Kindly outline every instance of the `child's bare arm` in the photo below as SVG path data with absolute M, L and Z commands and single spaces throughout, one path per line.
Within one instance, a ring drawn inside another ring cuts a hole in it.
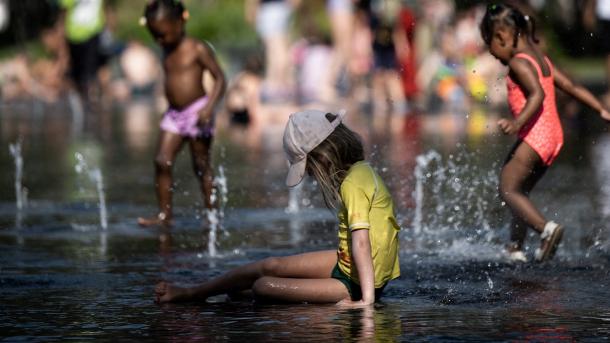
M 498 124 L 505 134 L 516 134 L 535 114 L 540 108 L 544 99 L 544 92 L 538 80 L 537 73 L 531 63 L 521 58 L 512 58 L 509 64 L 510 70 L 516 80 L 524 89 L 526 97 L 526 103 L 518 116 L 516 120 L 501 119 Z
M 365 229 L 352 231 L 352 245 L 353 257 L 358 273 L 358 277 L 360 282 L 362 294 L 362 303 L 366 305 L 374 303 L 375 299 L 374 278 L 374 270 L 372 258 L 371 247 L 369 236 L 369 230 Z
M 606 120 L 610 120 L 610 118 L 607 111 L 602 104 L 589 90 L 582 86 L 574 82 L 565 75 L 559 69 L 555 68 L 554 73 L 554 84 L 559 88 L 571 96 L 595 110 Z
M 214 86 L 209 95 L 209 100 L 206 106 L 202 110 L 200 114 L 201 116 L 202 124 L 206 124 L 212 116 L 212 111 L 220 100 L 224 93 L 226 88 L 226 80 L 224 74 L 217 61 L 213 51 L 206 43 L 201 43 L 197 45 L 198 62 L 202 65 L 204 70 L 208 69 L 214 79 Z

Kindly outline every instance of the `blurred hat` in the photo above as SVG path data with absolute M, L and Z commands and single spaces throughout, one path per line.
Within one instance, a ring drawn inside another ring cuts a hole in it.
M 291 114 L 285 129 L 283 139 L 283 147 L 289 163 L 289 171 L 286 180 L 286 185 L 290 187 L 298 185 L 305 175 L 307 155 L 311 151 L 328 137 L 342 121 L 343 116 L 326 111 L 314 110 L 306 110 Z M 329 114 L 336 117 L 331 121 L 325 116 Z

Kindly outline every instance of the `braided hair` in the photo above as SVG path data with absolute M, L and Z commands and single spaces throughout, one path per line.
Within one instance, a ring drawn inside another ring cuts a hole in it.
M 490 45 L 493 35 L 494 27 L 498 24 L 506 26 L 514 30 L 513 48 L 517 46 L 518 36 L 525 35 L 529 39 L 535 43 L 539 42 L 535 35 L 536 28 L 534 19 L 524 14 L 516 8 L 510 5 L 504 4 L 489 4 L 487 8 L 486 12 L 480 24 L 481 35 L 484 41 L 488 45 Z
M 165 18 L 173 20 L 179 20 L 184 18 L 185 10 L 184 6 L 180 0 L 153 0 L 148 2 L 145 8 L 143 19 L 144 23 L 157 19 L 161 18 Z

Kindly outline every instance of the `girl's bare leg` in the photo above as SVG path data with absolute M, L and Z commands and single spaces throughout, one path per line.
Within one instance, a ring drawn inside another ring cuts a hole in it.
M 529 198 L 529 193 L 544 173 L 546 169 L 537 153 L 525 142 L 521 142 L 515 149 L 513 154 L 504 166 L 501 172 L 500 179 L 500 195 L 508 204 L 516 218 L 515 223 L 523 222 L 537 231 L 542 232 L 546 223 L 546 220 Z
M 349 295 L 346 288 L 338 281 L 330 278 L 331 272 L 337 262 L 336 250 L 328 250 L 283 257 L 272 257 L 236 268 L 218 277 L 191 288 L 180 288 L 164 282 L 158 284 L 155 290 L 157 302 L 164 302 L 198 300 L 204 300 L 209 297 L 220 294 L 235 293 L 250 289 L 259 297 L 288 301 L 315 301 L 315 299 L 337 301 Z M 310 300 L 299 300 L 307 296 L 311 296 Z M 329 288 L 327 290 L 317 288 Z
M 155 184 L 159 208 L 159 212 L 157 216 L 149 218 L 138 218 L 138 223 L 143 226 L 160 225 L 171 225 L 172 215 L 172 188 L 173 184 L 172 173 L 172 169 L 175 158 L 182 146 L 184 139 L 179 135 L 165 131 L 161 131 L 158 146 L 157 154 L 154 161 L 155 169 Z
M 523 246 L 525 241 L 528 225 L 521 218 L 513 216 L 511 224 L 510 239 L 510 243 L 508 247 L 508 251 L 511 252 L 516 251 L 523 250 Z
M 197 177 L 200 182 L 205 208 L 210 209 L 216 206 L 212 201 L 213 179 L 213 172 L 211 164 L 211 155 L 210 157 L 212 138 L 199 138 L 189 140 L 189 143 L 194 171 Z
M 286 302 L 297 303 L 301 302 L 316 303 L 336 303 L 346 298 L 351 297 L 346 287 L 339 281 L 330 277 L 313 279 L 287 278 L 282 278 L 269 276 L 265 276 L 257 280 L 252 287 L 252 291 L 257 299 L 278 302 Z
M 526 237 L 528 225 L 524 220 L 518 217 L 513 217 L 513 221 L 511 227 L 511 237 L 510 235 L 511 243 L 509 250 L 513 249 L 514 250 L 522 250 L 524 242 Z M 523 186 L 524 195 L 529 197 L 529 194 L 533 188 L 546 172 L 547 168 L 546 167 L 542 168 L 537 168 L 527 180 Z

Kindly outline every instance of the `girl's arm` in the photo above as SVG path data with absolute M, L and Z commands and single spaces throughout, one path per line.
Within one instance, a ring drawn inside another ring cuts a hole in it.
M 374 270 L 372 258 L 371 247 L 369 236 L 369 230 L 365 229 L 352 231 L 352 255 L 358 272 L 358 276 L 360 283 L 362 295 L 362 300 L 357 304 L 362 305 L 369 305 L 375 303 L 374 274 Z
M 223 72 L 219 65 L 212 49 L 206 43 L 197 44 L 198 59 L 204 70 L 208 69 L 214 79 L 214 85 L 209 95 L 209 100 L 205 107 L 200 112 L 200 118 L 201 124 L 207 124 L 212 117 L 212 112 L 215 107 L 224 93 L 226 88 L 226 80 Z
M 559 88 L 571 96 L 575 98 L 598 112 L 602 118 L 606 120 L 610 120 L 610 115 L 598 99 L 589 91 L 581 85 L 575 83 L 571 80 L 557 68 L 555 68 L 554 73 L 554 84 Z
M 509 63 L 510 72 L 514 77 L 515 81 L 521 86 L 524 91 L 526 98 L 526 103 L 518 116 L 516 120 L 502 119 L 497 122 L 504 134 L 517 134 L 522 127 L 532 118 L 542 105 L 544 98 L 544 92 L 538 80 L 537 72 L 528 60 L 520 58 L 512 58 Z

